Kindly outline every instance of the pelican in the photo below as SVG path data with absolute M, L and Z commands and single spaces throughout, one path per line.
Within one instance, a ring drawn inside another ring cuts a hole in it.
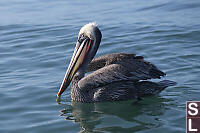
M 144 60 L 142 56 L 137 56 L 134 54 L 121 53 L 111 54 L 106 55 L 96 58 L 94 58 L 99 47 L 101 40 L 102 36 L 101 32 L 96 23 L 90 23 L 83 26 L 80 30 L 77 43 L 69 65 L 64 78 L 57 95 L 59 99 L 62 94 L 71 83 L 71 97 L 72 101 L 81 102 L 92 102 L 115 101 L 134 99 L 137 99 L 141 97 L 146 96 L 157 94 L 163 90 L 170 85 L 174 85 L 174 81 L 164 80 L 156 83 L 146 80 L 160 78 L 166 74 L 159 70 L 156 66 L 149 62 Z M 88 72 L 93 72 L 86 76 L 84 74 Z

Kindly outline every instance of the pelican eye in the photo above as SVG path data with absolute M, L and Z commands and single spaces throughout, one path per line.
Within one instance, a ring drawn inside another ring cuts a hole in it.
M 79 38 L 78 39 L 79 43 L 82 43 L 85 38 L 84 34 L 81 34 Z
M 78 42 L 81 43 L 85 40 L 87 39 L 91 39 L 89 37 L 84 35 L 85 34 L 81 34 L 79 38 L 78 37 Z

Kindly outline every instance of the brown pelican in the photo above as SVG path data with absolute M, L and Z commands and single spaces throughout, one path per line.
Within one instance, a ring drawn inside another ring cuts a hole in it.
M 69 85 L 71 82 L 71 95 L 72 101 L 85 102 L 115 101 L 132 99 L 137 98 L 144 96 L 156 94 L 160 92 L 165 88 L 170 85 L 174 85 L 174 82 L 166 80 L 156 83 L 143 80 L 158 78 L 165 75 L 165 73 L 161 71 L 155 66 L 149 62 L 145 61 L 142 56 L 137 56 L 134 54 L 121 53 L 115 54 L 110 54 L 106 55 L 93 59 L 96 53 L 101 41 L 102 34 L 98 27 L 95 23 L 89 23 L 82 27 L 78 35 L 78 40 L 74 52 L 67 70 L 63 81 L 57 96 L 60 97 L 61 95 Z M 90 72 L 95 71 L 86 76 L 85 75 L 86 72 Z

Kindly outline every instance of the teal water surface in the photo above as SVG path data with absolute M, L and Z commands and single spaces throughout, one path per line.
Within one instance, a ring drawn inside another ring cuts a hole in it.
M 99 0 L 78 1 L 56 0 L 1 0 L 0 3 L 0 104 L 0 133 L 8 133 L 12 132 L 17 133 L 74 133 L 78 132 L 115 133 L 127 133 L 131 132 L 144 133 L 153 133 L 157 132 L 166 133 L 174 133 L 185 132 L 185 102 L 188 100 L 200 100 L 200 1 L 194 0 L 164 0 L 154 0 L 150 1 L 142 0 L 136 0 L 132 1 L 124 0 L 113 1 Z M 146 60 L 150 61 L 163 71 L 167 73 L 167 77 L 162 78 L 178 82 L 176 86 L 169 87 L 157 96 L 144 98 L 141 102 L 133 104 L 133 101 L 94 103 L 77 103 L 71 102 L 70 93 L 70 88 L 66 91 L 59 104 L 56 101 L 56 95 L 63 78 L 73 52 L 79 29 L 89 22 L 94 22 L 98 23 L 103 35 L 101 44 L 96 56 L 100 56 L 105 54 L 121 52 L 133 53 L 144 56 Z

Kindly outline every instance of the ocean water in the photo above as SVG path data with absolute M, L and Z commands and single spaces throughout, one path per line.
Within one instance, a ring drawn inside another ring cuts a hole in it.
M 42 133 L 46 132 L 51 133 L 85 133 L 89 132 L 104 133 L 153 133 L 157 132 L 166 133 L 180 133 L 185 132 L 185 102 L 188 100 L 200 100 L 200 1 L 194 0 L 154 0 L 150 1 L 142 0 L 120 0 L 116 1 L 106 0 L 71 1 L 63 0 L 0 0 L 0 111 L 0 133 Z M 177 82 L 176 86 L 169 87 L 157 96 L 148 97 L 134 105 L 132 101 L 93 103 L 77 103 L 71 102 L 70 93 L 70 89 L 67 90 L 63 96 L 60 103 L 56 103 L 56 96 L 73 52 L 80 27 L 90 22 L 97 22 L 103 35 L 102 41 L 96 56 L 100 56 L 105 54 L 121 52 L 134 53 L 143 56 L 149 61 L 168 74 L 163 78 Z

